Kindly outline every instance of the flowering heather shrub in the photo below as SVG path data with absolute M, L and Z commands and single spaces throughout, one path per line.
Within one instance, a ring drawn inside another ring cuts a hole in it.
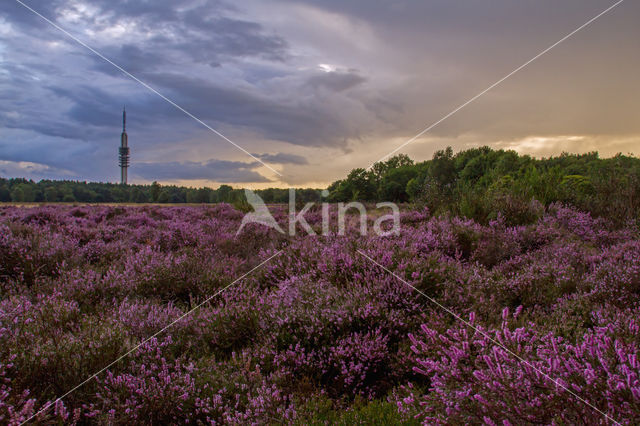
M 565 390 L 564 386 L 622 424 L 638 424 L 640 408 L 640 240 L 635 225 L 615 229 L 605 220 L 554 204 L 532 224 L 512 226 L 509 218 L 500 216 L 484 225 L 455 217 L 431 217 L 428 210 L 402 211 L 400 235 L 384 237 L 358 235 L 359 220 L 348 220 L 346 236 L 337 236 L 336 208 L 330 209 L 332 235 L 308 237 L 301 227 L 293 238 L 253 223 L 236 236 L 243 214 L 227 204 L 197 207 L 113 207 L 105 206 L 0 208 L 0 423 L 20 423 L 175 320 L 174 324 L 37 417 L 43 423 L 119 424 L 248 423 L 430 423 L 543 424 L 606 423 L 605 417 Z M 479 332 L 469 328 L 359 253 L 364 252 L 421 292 L 465 318 L 527 362 L 520 361 Z M 182 319 L 178 318 L 279 250 L 280 254 Z M 318 233 L 322 229 L 322 212 L 317 208 L 305 217 Z M 274 208 L 274 216 L 286 230 L 287 209 Z M 560 387 L 539 372 L 558 380 Z
M 355 333 L 338 341 L 329 349 L 331 365 L 336 372 L 336 379 L 344 390 L 355 390 L 368 389 L 380 384 L 376 383 L 383 374 L 383 370 L 387 367 L 388 359 L 387 349 L 388 345 L 388 337 L 382 334 L 379 329 L 374 332 L 362 333 Z M 372 388 L 370 394 L 374 393 Z
M 614 419 L 636 425 L 640 419 L 640 364 L 638 357 L 640 346 L 639 309 L 621 311 L 612 317 L 599 311 L 593 314 L 597 325 L 574 344 L 568 343 L 563 337 L 538 332 L 534 323 L 511 329 L 509 310 L 505 308 L 503 314 L 504 322 L 499 330 L 477 327 L 480 332 L 461 325 L 442 333 L 423 325 L 421 336 L 411 336 L 414 352 L 418 355 L 416 371 L 431 378 L 430 392 L 424 397 L 423 404 L 435 408 L 433 415 L 426 411 L 423 415 L 426 423 L 463 423 L 484 422 L 488 424 L 553 423 L 574 424 L 591 417 L 599 423 L 606 424 L 605 418 L 569 393 L 567 389 L 584 399 Z M 526 361 L 521 361 L 505 350 L 503 345 Z M 501 346 L 496 345 L 489 337 L 499 342 Z
M 31 416 L 34 412 L 35 399 L 29 397 L 29 391 L 25 391 L 18 393 L 13 392 L 11 385 L 11 377 L 8 377 L 8 370 L 15 368 L 11 362 L 16 356 L 9 356 L 6 363 L 0 363 L 0 421 L 11 424 L 18 424 Z
M 93 408 L 94 413 L 106 413 L 109 422 L 122 423 L 144 423 L 163 424 L 180 422 L 202 414 L 196 403 L 197 394 L 193 376 L 194 368 L 192 364 L 184 365 L 179 358 L 170 363 L 162 354 L 162 350 L 171 340 L 170 336 L 165 343 L 159 343 L 155 338 L 144 344 L 137 350 L 136 360 L 130 363 L 130 370 L 117 375 L 110 371 L 106 373 L 96 394 L 101 409 Z

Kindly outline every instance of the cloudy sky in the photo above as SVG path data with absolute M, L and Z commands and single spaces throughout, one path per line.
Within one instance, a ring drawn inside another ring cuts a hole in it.
M 117 157 L 123 104 L 127 109 L 127 127 L 132 154 L 130 181 L 141 183 L 156 181 L 194 186 L 228 184 L 256 188 L 272 186 L 322 186 L 345 175 L 351 168 L 368 166 L 610 6 L 615 0 L 466 0 L 450 1 L 314 0 L 298 1 L 246 0 L 20 0 L 243 148 L 245 153 L 75 41 L 14 0 L 2 0 L 0 12 L 0 176 L 118 181 Z M 401 150 L 416 160 L 429 159 L 435 151 L 450 145 L 456 150 L 485 145 L 541 156 L 598 150 L 603 157 L 623 153 L 640 153 L 640 1 L 627 0 Z

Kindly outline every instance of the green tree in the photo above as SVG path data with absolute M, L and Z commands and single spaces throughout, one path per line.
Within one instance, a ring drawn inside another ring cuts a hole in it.
M 457 179 L 457 175 L 454 157 L 453 156 L 453 151 L 451 147 L 448 147 L 444 150 L 440 150 L 435 153 L 428 169 L 428 173 L 431 178 L 436 181 L 442 190 L 451 187 Z
M 209 188 L 201 188 L 197 190 L 196 202 L 201 203 L 208 203 L 210 199 L 210 193 L 213 191 Z
M 156 181 L 154 181 L 151 185 L 150 191 L 151 201 L 153 202 L 157 202 L 159 201 L 159 197 L 161 190 L 161 185 Z
M 217 190 L 218 200 L 221 202 L 226 202 L 228 203 L 233 201 L 231 198 L 231 194 L 233 190 L 232 186 L 226 185 L 221 185 Z
M 12 201 L 19 202 L 31 202 L 35 201 L 36 196 L 34 188 L 32 184 L 28 183 L 21 183 L 15 186 L 11 192 L 11 197 Z
M 372 176 L 371 179 L 377 187 L 379 185 L 386 174 L 395 169 L 406 166 L 410 166 L 414 164 L 412 160 L 405 154 L 400 154 L 390 158 L 386 161 L 382 162 L 378 162 L 373 165 L 371 171 Z
M 45 190 L 44 193 L 44 197 L 45 201 L 50 202 L 56 202 L 60 200 L 60 196 L 59 192 L 56 187 L 52 186 L 48 186 Z
M 9 189 L 5 186 L 1 186 L 0 189 L 0 202 L 6 202 L 11 201 L 11 193 Z
M 389 170 L 384 176 L 380 184 L 379 194 L 381 199 L 385 201 L 401 202 L 405 202 L 409 201 L 409 195 L 407 192 L 407 186 L 410 180 L 411 180 L 417 176 L 417 169 L 412 165 L 407 165 Z
M 136 203 L 144 203 L 148 202 L 148 199 L 145 193 L 137 186 L 135 186 L 131 189 L 130 194 L 130 201 Z
M 170 200 L 170 195 L 169 191 L 166 188 L 161 190 L 156 201 L 159 203 L 168 203 Z
M 375 200 L 377 189 L 372 178 L 372 174 L 362 168 L 358 168 L 351 171 L 345 180 L 341 181 L 330 198 L 332 201 L 344 201 L 359 200 L 364 201 Z
M 20 202 L 24 201 L 24 194 L 23 190 L 21 186 L 15 186 L 11 191 L 11 201 L 16 202 Z
M 189 203 L 197 203 L 197 190 L 193 189 L 188 189 L 186 195 L 186 202 Z

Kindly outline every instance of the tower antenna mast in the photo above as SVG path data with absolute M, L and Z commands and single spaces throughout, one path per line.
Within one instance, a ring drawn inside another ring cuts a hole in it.
M 126 185 L 128 176 L 127 177 L 130 158 L 130 151 L 128 145 L 128 137 L 126 131 L 126 110 L 123 106 L 123 130 L 121 136 L 121 144 L 119 148 L 119 164 L 121 171 L 121 184 Z

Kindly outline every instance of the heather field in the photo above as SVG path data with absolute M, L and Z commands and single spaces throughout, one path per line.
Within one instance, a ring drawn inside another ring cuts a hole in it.
M 539 210 L 531 224 L 512 227 L 500 218 L 484 224 L 447 215 L 431 216 L 427 210 L 403 210 L 399 236 L 361 236 L 354 220 L 345 236 L 287 236 L 260 225 L 250 224 L 236 237 L 243 213 L 224 203 L 210 206 L 77 206 L 1 207 L 0 218 L 0 423 L 83 424 L 476 424 L 499 425 L 536 424 L 639 424 L 640 416 L 640 241 L 637 225 L 619 226 L 556 203 Z M 322 229 L 320 209 L 305 215 L 316 231 Z M 275 216 L 285 226 L 284 208 Z

